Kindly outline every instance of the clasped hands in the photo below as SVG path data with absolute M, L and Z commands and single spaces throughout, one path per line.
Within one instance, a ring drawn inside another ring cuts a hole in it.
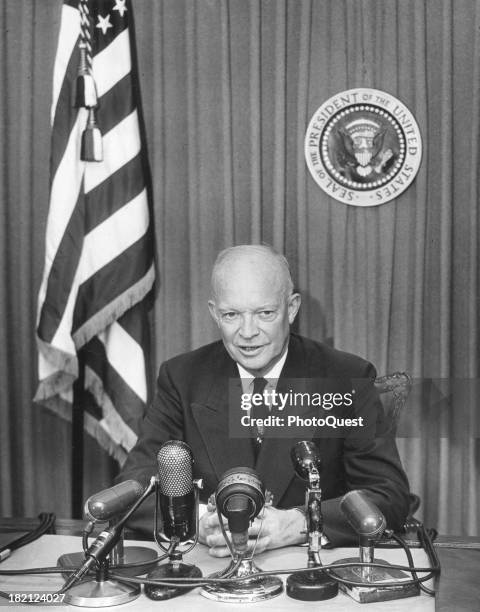
M 260 514 L 253 522 L 249 528 L 249 537 L 251 541 L 249 548 L 253 549 L 256 540 L 255 552 L 259 553 L 269 549 L 304 543 L 307 539 L 304 532 L 305 526 L 305 520 L 301 513 L 294 509 L 278 509 L 266 504 Z M 225 541 L 221 528 L 215 506 L 208 502 L 206 511 L 201 517 L 199 523 L 199 541 L 209 547 L 209 554 L 216 557 L 225 557 L 230 555 L 230 551 Z M 222 517 L 225 530 L 229 536 L 227 520 Z

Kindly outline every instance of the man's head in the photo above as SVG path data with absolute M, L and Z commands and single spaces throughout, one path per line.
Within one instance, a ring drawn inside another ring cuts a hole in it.
M 254 375 L 259 376 L 263 375 L 280 359 L 287 347 L 290 327 L 294 320 L 300 306 L 301 299 L 299 293 L 293 293 L 293 285 L 286 259 L 268 246 L 254 245 L 242 245 L 225 249 L 218 256 L 212 271 L 212 295 L 209 301 L 209 309 L 221 332 L 223 341 L 228 352 L 233 359 Z

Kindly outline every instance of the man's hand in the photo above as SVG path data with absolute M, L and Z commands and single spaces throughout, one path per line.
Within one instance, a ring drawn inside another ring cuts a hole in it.
M 217 513 L 215 507 L 209 502 L 207 505 L 207 510 L 201 517 L 199 523 L 199 540 L 200 542 L 209 546 L 209 554 L 218 557 L 224 557 L 230 555 L 230 552 L 225 542 L 221 529 Z M 223 516 L 222 518 L 224 527 L 227 532 L 229 536 L 227 521 Z
M 305 521 L 303 515 L 295 509 L 282 510 L 266 505 L 260 514 L 249 528 L 250 548 L 254 547 L 257 536 L 259 537 L 254 552 L 259 553 L 265 550 L 304 543 L 307 537 L 301 532 L 305 530 Z M 212 556 L 221 557 L 229 556 L 230 552 L 226 544 L 222 533 L 217 514 L 213 506 L 209 504 L 206 513 L 200 518 L 199 541 L 209 546 L 209 552 Z M 228 537 L 229 535 L 226 519 L 222 517 Z

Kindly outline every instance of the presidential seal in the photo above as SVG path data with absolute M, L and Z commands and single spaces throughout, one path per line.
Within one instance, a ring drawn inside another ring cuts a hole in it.
M 378 90 L 360 88 L 345 91 L 334 96 L 321 105 L 311 119 L 305 136 L 305 154 L 308 167 L 314 179 L 327 194 L 344 203 L 359 206 L 372 206 L 382 204 L 399 196 L 414 180 L 421 162 L 422 148 L 420 131 L 413 116 L 405 105 L 389 94 Z

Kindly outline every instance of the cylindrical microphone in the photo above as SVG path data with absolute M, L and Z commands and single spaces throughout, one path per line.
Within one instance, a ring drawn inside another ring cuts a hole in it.
M 295 470 L 298 476 L 304 480 L 310 480 L 312 472 L 320 473 L 321 469 L 321 460 L 319 450 L 316 444 L 311 441 L 301 441 L 296 443 L 291 450 L 291 459 Z
M 217 509 L 227 518 L 229 530 L 231 534 L 233 547 L 236 552 L 243 553 L 247 551 L 248 545 L 248 529 L 250 524 L 259 514 L 265 503 L 265 491 L 262 483 L 256 471 L 246 467 L 228 469 L 222 476 L 217 487 L 215 498 Z
M 353 490 L 344 495 L 340 503 L 340 507 L 349 523 L 359 536 L 360 546 L 370 546 L 373 541 L 381 537 L 386 527 L 386 519 L 379 509 L 369 498 L 367 492 L 360 490 Z
M 84 517 L 88 520 L 94 522 L 106 522 L 124 512 L 132 506 L 141 496 L 145 488 L 138 481 L 132 480 L 127 480 L 109 488 L 103 490 L 91 496 L 86 500 L 84 508 Z
M 157 500 L 162 516 L 162 532 L 158 535 L 157 522 L 157 511 L 155 511 L 155 539 L 157 543 L 163 550 L 167 550 L 161 542 L 158 536 L 170 541 L 171 545 L 168 551 L 169 561 L 166 565 L 161 565 L 148 574 L 148 579 L 167 581 L 172 578 L 196 578 L 202 576 L 202 572 L 196 565 L 181 563 L 183 553 L 177 548 L 178 543 L 189 542 L 190 546 L 185 552 L 191 551 L 197 540 L 198 508 L 198 495 L 195 488 L 201 487 L 201 481 L 193 481 L 193 457 L 191 449 L 186 443 L 176 440 L 170 440 L 163 444 L 157 454 L 158 471 L 157 488 Z M 148 598 L 155 600 L 165 600 L 182 594 L 195 587 L 194 583 L 187 588 L 183 585 L 161 584 L 145 584 L 144 591 Z
M 163 533 L 166 539 L 177 538 L 181 543 L 194 538 L 196 531 L 196 511 L 195 496 L 193 484 L 193 457 L 190 447 L 182 441 L 172 440 L 163 444 L 157 454 L 160 509 L 162 515 Z

